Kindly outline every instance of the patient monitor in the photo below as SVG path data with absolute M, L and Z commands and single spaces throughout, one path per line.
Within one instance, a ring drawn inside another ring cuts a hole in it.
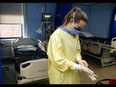
M 42 16 L 41 21 L 44 23 L 46 23 L 46 28 L 45 35 L 45 39 L 48 43 L 50 37 L 53 32 L 53 23 L 52 25 L 53 19 L 53 13 L 42 13 Z
M 42 21 L 51 21 L 52 23 L 53 19 L 53 14 L 51 13 L 42 13 Z

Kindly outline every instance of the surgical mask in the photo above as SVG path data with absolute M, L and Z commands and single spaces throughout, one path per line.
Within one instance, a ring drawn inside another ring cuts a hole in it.
M 76 35 L 80 34 L 80 30 L 78 28 L 78 30 L 74 28 L 73 28 L 69 31 L 72 35 Z
M 71 30 L 70 28 L 69 33 L 71 33 L 73 35 L 79 35 L 80 33 L 80 29 L 78 27 L 78 29 L 74 27 L 74 21 L 71 26 Z
M 64 30 L 64 31 L 69 33 L 73 35 L 77 35 L 80 34 L 80 29 L 76 29 L 75 27 L 68 31 L 66 28 L 67 27 L 63 27 L 60 29 Z

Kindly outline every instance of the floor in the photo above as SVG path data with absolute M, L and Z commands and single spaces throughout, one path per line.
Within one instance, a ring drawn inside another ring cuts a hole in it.
M 107 79 L 116 78 L 116 64 L 114 65 L 107 66 L 105 67 L 101 67 L 101 65 L 100 60 L 89 56 L 83 56 L 83 60 L 84 59 L 88 62 L 89 66 L 90 69 L 94 71 L 97 76 L 98 74 L 97 80 L 96 81 L 92 81 L 84 72 L 78 73 L 80 74 L 80 78 L 81 84 L 96 84 L 97 81 L 99 81 L 103 79 Z M 108 84 L 108 81 L 107 81 L 103 84 Z
M 2 67 L 4 66 L 4 68 L 2 68 L 2 75 L 3 80 L 3 84 L 16 84 L 17 83 L 16 80 L 16 74 L 14 66 L 14 64 L 13 60 L 9 58 L 4 58 L 6 59 L 2 59 Z
M 101 67 L 100 60 L 93 58 L 89 56 L 83 56 L 83 60 L 84 59 L 88 62 L 89 66 L 90 69 L 94 71 L 96 75 L 98 75 L 97 79 L 96 81 L 92 81 L 86 74 L 87 73 L 81 72 L 79 72 L 81 84 L 96 84 L 97 81 L 104 79 L 110 79 L 115 77 L 116 79 L 116 64 L 114 65 L 109 66 L 105 67 Z M 16 72 L 15 72 L 13 60 L 8 59 L 3 61 L 2 60 L 2 65 L 7 66 L 8 66 L 9 70 L 4 70 L 6 69 L 2 70 L 3 84 L 17 84 L 16 77 Z M 32 83 L 28 83 L 31 84 L 49 84 L 48 79 L 44 79 L 44 80 L 34 82 Z

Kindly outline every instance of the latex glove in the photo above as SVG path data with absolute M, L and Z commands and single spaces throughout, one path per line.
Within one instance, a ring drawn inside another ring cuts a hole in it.
M 77 70 L 83 71 L 89 74 L 93 74 L 94 72 L 88 68 L 82 65 L 78 64 L 75 63 L 74 65 L 74 69 Z
M 83 61 L 81 55 L 79 55 L 76 57 L 76 61 L 81 65 L 85 65 L 84 66 L 88 67 L 88 63 L 84 60 Z
M 84 60 L 80 59 L 78 62 L 79 64 L 84 66 L 88 67 L 88 63 Z
M 78 64 L 74 64 L 74 69 L 86 72 L 88 76 L 92 81 L 96 80 L 95 76 L 96 77 L 98 76 L 96 75 L 95 75 L 93 71 L 90 69 L 82 65 Z
M 97 80 L 96 77 L 99 77 L 93 73 L 94 74 L 91 74 L 87 73 L 88 76 L 92 81 Z

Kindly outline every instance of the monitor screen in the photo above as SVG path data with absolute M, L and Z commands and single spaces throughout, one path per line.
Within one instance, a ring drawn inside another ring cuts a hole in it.
M 1 23 L 0 26 L 0 38 L 15 38 L 22 37 L 22 28 L 21 24 L 17 24 L 16 22 L 16 24 L 10 23 Z
M 53 21 L 53 13 L 42 13 L 42 21 Z

